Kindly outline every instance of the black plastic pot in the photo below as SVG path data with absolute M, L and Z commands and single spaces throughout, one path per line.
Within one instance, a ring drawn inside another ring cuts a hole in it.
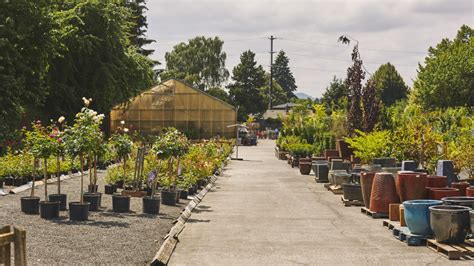
M 176 205 L 177 201 L 176 200 L 178 196 L 178 192 L 176 191 L 172 191 L 162 190 L 161 193 L 161 203 L 165 205 L 169 205 L 172 206 Z
M 105 185 L 104 191 L 105 189 L 105 194 L 107 194 L 111 195 L 115 193 L 116 191 L 117 193 L 117 186 L 115 185 Z
M 13 186 L 18 187 L 23 185 L 27 183 L 27 180 L 25 178 L 21 177 L 17 178 L 14 178 L 13 181 Z
M 0 179 L 0 188 L 3 188 L 3 183 L 4 183 L 3 179 Z
M 191 186 L 188 190 L 188 195 L 194 195 L 196 191 L 196 190 L 195 186 Z
M 5 176 L 4 181 L 5 186 L 12 186 L 13 184 L 13 177 L 6 177 Z
M 41 201 L 39 202 L 40 208 L 40 217 L 44 219 L 55 219 L 59 218 L 60 204 L 59 200 L 54 202 L 50 201 Z
M 90 203 L 88 202 L 82 202 L 84 203 L 76 202 L 70 202 L 69 205 L 69 214 L 70 220 L 75 221 L 84 221 L 88 220 L 89 209 Z
M 113 212 L 125 213 L 130 211 L 130 199 L 131 197 L 127 195 L 114 195 L 112 197 Z
M 47 197 L 49 197 L 49 201 L 54 202 L 60 202 L 60 211 L 66 211 L 67 205 L 67 195 L 65 194 L 51 194 Z
M 158 197 L 144 197 L 143 200 L 143 213 L 152 214 L 157 214 L 159 213 L 160 205 L 160 198 Z
M 88 202 L 90 203 L 89 210 L 90 211 L 98 211 L 100 207 L 100 199 L 101 195 L 98 193 L 84 193 L 83 196 L 83 201 Z
M 470 216 L 469 212 L 473 209 L 465 206 L 447 205 L 438 205 L 429 207 L 430 213 L 430 221 L 431 227 L 434 233 L 436 241 L 440 243 L 451 244 L 458 244 L 463 243 L 466 237 L 470 230 Z
M 188 190 L 180 190 L 180 199 L 182 199 L 187 200 L 188 196 Z
M 21 197 L 21 211 L 26 214 L 39 214 L 39 206 L 40 198 L 38 197 L 31 197 L 27 196 L 29 197 Z

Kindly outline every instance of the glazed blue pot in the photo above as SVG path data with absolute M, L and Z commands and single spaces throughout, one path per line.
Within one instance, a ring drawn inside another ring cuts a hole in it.
M 405 220 L 407 225 L 409 229 L 412 234 L 423 235 L 432 235 L 432 230 L 430 224 L 430 213 L 429 208 L 430 206 L 441 205 L 443 202 L 439 200 L 411 200 L 405 201 L 403 203 L 405 215 Z

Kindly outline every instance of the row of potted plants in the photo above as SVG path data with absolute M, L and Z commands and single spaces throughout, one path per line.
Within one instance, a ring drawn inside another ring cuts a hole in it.
M 80 195 L 78 202 L 69 202 L 69 215 L 71 220 L 87 220 L 89 211 L 99 210 L 102 194 L 98 192 L 97 182 L 98 178 L 97 170 L 101 159 L 118 162 L 108 167 L 106 192 L 113 193 L 113 210 L 119 212 L 128 212 L 130 207 L 130 196 L 143 197 L 144 212 L 151 213 L 158 213 L 160 200 L 165 204 L 174 205 L 179 197 L 179 191 L 184 191 L 183 196 L 192 188 L 202 184 L 226 159 L 231 150 L 231 145 L 227 142 L 210 141 L 191 145 L 185 136 L 175 128 L 168 128 L 151 143 L 147 143 L 142 140 L 133 142 L 126 128 L 122 128 L 106 142 L 101 127 L 103 116 L 88 108 L 92 100 L 83 98 L 84 106 L 76 116 L 73 125 L 67 126 L 63 117 L 53 124 L 45 127 L 40 121 L 33 122 L 31 130 L 24 130 L 24 148 L 23 154 L 29 154 L 32 173 L 43 172 L 43 179 L 47 179 L 51 171 L 47 167 L 54 165 L 57 178 L 57 193 L 48 195 L 48 183 L 44 181 L 44 201 L 35 195 L 36 175 L 32 175 L 32 187 L 30 196 L 21 198 L 22 211 L 26 213 L 35 214 L 39 212 L 42 218 L 58 218 L 60 210 L 66 210 L 67 202 L 67 195 L 61 193 L 61 183 L 60 177 L 63 158 L 69 158 L 71 162 L 78 161 L 81 176 Z M 89 184 L 85 193 L 84 187 L 86 172 L 89 178 Z M 124 187 L 121 193 L 116 193 L 116 186 Z M 161 197 L 155 196 L 157 189 L 160 189 Z

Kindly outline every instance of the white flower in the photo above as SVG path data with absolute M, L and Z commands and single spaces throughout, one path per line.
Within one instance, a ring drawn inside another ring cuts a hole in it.
M 96 111 L 92 111 L 94 112 L 91 112 L 92 116 L 97 116 L 98 113 Z
M 91 101 L 92 101 L 91 97 L 90 99 L 86 99 L 84 96 L 82 99 L 84 103 L 85 106 L 89 106 Z
M 127 132 L 128 134 L 129 130 L 128 128 L 124 128 L 123 130 L 126 134 Z
M 120 124 L 124 125 L 125 123 L 125 121 L 123 120 L 119 122 L 121 123 Z
M 65 121 L 65 117 L 63 116 L 62 116 L 58 118 L 58 122 L 61 123 L 63 123 Z

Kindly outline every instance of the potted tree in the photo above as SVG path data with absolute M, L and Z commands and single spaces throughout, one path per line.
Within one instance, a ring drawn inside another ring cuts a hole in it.
M 130 138 L 129 135 L 125 134 L 128 130 L 123 129 L 123 133 L 117 133 L 113 135 L 110 139 L 110 143 L 115 153 L 121 162 L 123 170 L 123 174 L 124 180 L 127 176 L 127 160 L 130 155 L 133 147 L 133 143 Z M 130 195 L 124 194 L 115 194 L 112 196 L 113 206 L 113 212 L 130 212 Z
M 162 204 L 169 205 L 175 205 L 179 198 L 177 187 L 178 172 L 180 167 L 180 158 L 187 152 L 189 145 L 188 140 L 185 135 L 174 128 L 170 127 L 165 129 L 162 135 L 157 138 L 153 145 L 153 149 L 158 159 L 166 162 L 166 170 L 160 183 L 166 187 L 161 192 Z
M 92 99 L 83 99 L 85 105 L 76 116 L 73 126 L 66 128 L 64 132 L 64 139 L 66 151 L 69 154 L 73 157 L 79 157 L 81 177 L 80 200 L 79 202 L 69 202 L 69 208 L 70 220 L 81 221 L 87 220 L 91 203 L 84 200 L 84 159 L 94 147 L 96 145 L 97 135 L 101 135 L 100 126 L 104 116 L 88 108 L 88 107 Z
M 64 129 L 64 123 L 65 119 L 62 115 L 58 120 L 58 124 L 52 128 L 50 135 L 55 141 L 53 147 L 53 154 L 56 158 L 56 165 L 57 187 L 57 194 L 49 194 L 49 200 L 53 202 L 60 202 L 60 210 L 65 212 L 67 204 L 67 195 L 61 193 L 61 182 L 60 178 L 61 174 L 61 159 L 65 154 L 65 149 L 64 144 L 62 138 L 62 131 L 60 131 Z
M 47 181 L 48 178 L 47 159 L 52 155 L 56 145 L 56 141 L 50 133 L 51 127 L 47 128 L 42 125 L 41 121 L 37 121 L 32 124 L 32 130 L 26 132 L 26 146 L 29 147 L 30 151 L 34 157 L 42 159 L 43 166 L 44 184 L 45 200 L 39 202 L 41 218 L 47 219 L 58 218 L 59 214 L 60 203 L 57 201 L 48 201 L 48 186 Z M 34 178 L 33 183 L 32 193 L 29 198 L 21 199 L 23 201 L 28 201 L 34 206 L 36 200 L 34 196 Z

